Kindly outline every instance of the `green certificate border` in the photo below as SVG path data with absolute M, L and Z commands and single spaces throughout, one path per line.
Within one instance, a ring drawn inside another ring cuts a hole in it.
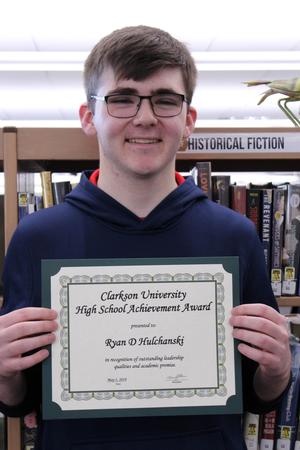
M 64 356 L 64 347 L 62 351 L 61 362 L 62 370 L 61 377 L 62 391 L 61 396 L 63 401 L 76 400 L 82 403 L 92 397 L 100 402 L 96 409 L 73 409 L 62 410 L 58 404 L 52 400 L 52 360 L 51 355 L 43 364 L 43 417 L 47 419 L 68 418 L 85 418 L 135 416 L 184 415 L 207 414 L 236 414 L 242 412 L 242 396 L 241 357 L 234 342 L 234 352 L 235 395 L 229 396 L 226 405 L 158 407 L 135 407 L 101 408 L 101 402 L 107 402 L 112 395 L 125 405 L 132 396 L 143 399 L 153 396 L 162 398 L 171 396 L 184 397 L 198 396 L 203 397 L 224 396 L 226 392 L 226 369 L 224 363 L 226 356 L 226 350 L 222 343 L 224 332 L 224 309 L 222 303 L 224 288 L 222 284 L 223 278 L 223 273 L 198 273 L 192 277 L 189 272 L 189 265 L 222 265 L 224 270 L 232 275 L 232 306 L 236 306 L 240 303 L 239 296 L 239 257 L 198 257 L 200 258 L 116 259 L 76 259 L 42 260 L 42 306 L 51 308 L 51 278 L 63 268 L 72 268 L 97 267 L 99 274 L 91 279 L 83 274 L 72 277 L 60 276 L 60 303 L 62 307 L 59 320 L 63 328 L 67 328 L 64 323 L 68 309 L 68 289 L 71 284 L 86 283 L 100 283 L 106 281 L 105 267 L 124 266 L 132 267 L 137 266 L 170 266 L 181 265 L 186 266 L 186 273 L 178 274 L 167 281 L 211 281 L 216 283 L 217 314 L 218 372 L 218 387 L 189 390 L 138 391 L 94 392 L 71 393 L 68 387 L 68 363 L 64 364 L 68 357 L 68 349 Z M 139 277 L 129 280 L 117 274 L 111 282 L 135 282 L 142 281 Z M 158 273 L 154 282 L 166 281 L 165 275 Z M 67 341 L 68 329 L 66 335 L 60 340 Z

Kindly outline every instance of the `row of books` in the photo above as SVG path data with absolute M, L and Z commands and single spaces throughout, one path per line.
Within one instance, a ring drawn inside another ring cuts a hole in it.
M 52 181 L 52 173 L 49 171 L 43 171 L 40 173 L 42 190 L 41 194 L 35 193 L 34 178 L 34 174 L 20 174 L 20 177 L 18 181 L 18 219 L 19 221 L 25 216 L 40 209 L 49 207 L 61 203 L 66 195 L 72 190 L 72 185 L 70 181 Z
M 22 417 L 21 418 L 21 450 L 34 450 L 37 448 L 38 430 L 37 418 L 35 412 L 32 412 Z M 7 430 L 6 432 L 7 425 L 7 421 L 5 416 L 0 412 L 0 450 L 7 450 Z
M 292 380 L 288 391 L 282 400 L 279 409 L 260 415 L 247 412 L 244 417 L 244 434 L 246 445 L 248 450 L 300 450 L 300 413 L 299 409 L 300 403 L 300 350 L 299 335 L 300 321 L 298 316 L 298 323 L 293 327 L 298 329 L 291 336 L 292 370 Z
M 22 173 L 18 174 L 17 184 L 18 206 L 18 221 L 22 220 L 25 216 L 41 209 L 61 203 L 66 195 L 72 190 L 72 184 L 70 180 L 64 181 L 53 180 L 51 171 L 44 171 L 37 175 L 40 177 L 40 183 L 38 183 L 41 189 L 37 189 L 36 182 L 36 174 L 32 173 Z M 33 450 L 36 448 L 37 436 L 37 421 L 36 414 L 34 411 L 21 418 L 21 446 L 22 450 Z M 6 418 L 0 414 L 0 450 L 4 450 L 7 448 L 6 435 Z M 0 253 L 2 247 L 2 258 L 0 254 L 0 269 L 2 268 L 4 253 L 4 238 L 3 234 L 4 226 L 0 219 Z M 0 196 L 0 212 L 4 210 L 4 196 Z M 0 283 L 0 295 L 3 288 Z M 4 215 L 1 213 L 0 218 Z M 3 242 L 1 246 L 1 238 Z
M 198 162 L 192 172 L 196 184 L 204 190 L 210 199 L 235 210 L 252 220 L 263 244 L 266 266 L 271 279 L 274 295 L 281 296 L 298 295 L 299 287 L 300 231 L 300 184 L 287 183 L 275 186 L 271 182 L 263 185 L 256 185 L 251 183 L 243 185 L 231 184 L 229 175 L 211 175 L 211 162 Z
M 198 162 L 192 172 L 195 181 L 207 194 L 209 198 L 225 206 L 229 207 L 250 218 L 254 223 L 263 244 L 266 266 L 271 279 L 273 290 L 276 296 L 298 295 L 300 273 L 299 269 L 300 251 L 300 184 L 286 184 L 274 186 L 270 183 L 263 185 L 256 185 L 249 183 L 248 185 L 232 184 L 230 175 L 211 175 L 211 162 Z M 72 185 L 70 181 L 53 181 L 51 172 L 43 170 L 40 174 L 42 188 L 41 195 L 37 195 L 34 191 L 34 185 L 31 174 L 24 174 L 26 182 L 19 180 L 18 195 L 18 201 L 19 221 L 25 216 L 44 207 L 48 207 L 62 202 L 66 194 L 71 191 Z

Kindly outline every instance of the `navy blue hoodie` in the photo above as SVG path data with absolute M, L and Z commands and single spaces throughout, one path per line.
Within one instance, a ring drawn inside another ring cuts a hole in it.
M 225 256 L 239 256 L 240 268 L 240 289 L 241 301 L 245 303 L 261 302 L 277 308 L 266 272 L 262 248 L 253 224 L 241 215 L 209 200 L 190 178 L 167 196 L 147 217 L 142 220 L 90 182 L 88 172 L 83 174 L 80 183 L 66 198 L 63 204 L 40 211 L 24 218 L 19 225 L 11 241 L 5 262 L 4 277 L 4 307 L 1 313 L 5 313 L 17 308 L 40 305 L 41 287 L 41 259 L 80 258 L 139 258 Z M 151 450 L 184 450 L 237 450 L 246 449 L 242 435 L 240 415 L 213 415 L 209 416 L 186 416 L 60 420 L 40 421 L 38 450 Z M 20 415 L 40 406 L 41 398 L 41 380 L 40 365 L 27 371 L 28 392 L 23 404 L 10 408 L 0 404 L 3 413 L 10 415 Z M 252 385 L 256 364 L 243 358 L 243 388 L 245 409 L 257 412 L 272 409 L 276 403 L 263 404 L 256 396 Z

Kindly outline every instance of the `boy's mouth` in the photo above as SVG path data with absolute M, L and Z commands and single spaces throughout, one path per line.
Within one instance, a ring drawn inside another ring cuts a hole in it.
M 131 139 L 126 139 L 127 142 L 134 144 L 155 144 L 161 142 L 161 139 L 153 138 L 129 138 Z

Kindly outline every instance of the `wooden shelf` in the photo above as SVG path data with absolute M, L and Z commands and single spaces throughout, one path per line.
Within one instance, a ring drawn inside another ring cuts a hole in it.
M 277 298 L 278 305 L 282 307 L 287 306 L 291 307 L 293 306 L 300 307 L 300 297 L 295 296 L 291 296 L 289 297 L 281 297 Z
M 99 160 L 99 155 L 97 141 L 95 137 L 87 137 L 80 128 L 16 128 L 17 138 L 17 154 L 18 160 L 46 160 L 50 161 L 73 160 Z

